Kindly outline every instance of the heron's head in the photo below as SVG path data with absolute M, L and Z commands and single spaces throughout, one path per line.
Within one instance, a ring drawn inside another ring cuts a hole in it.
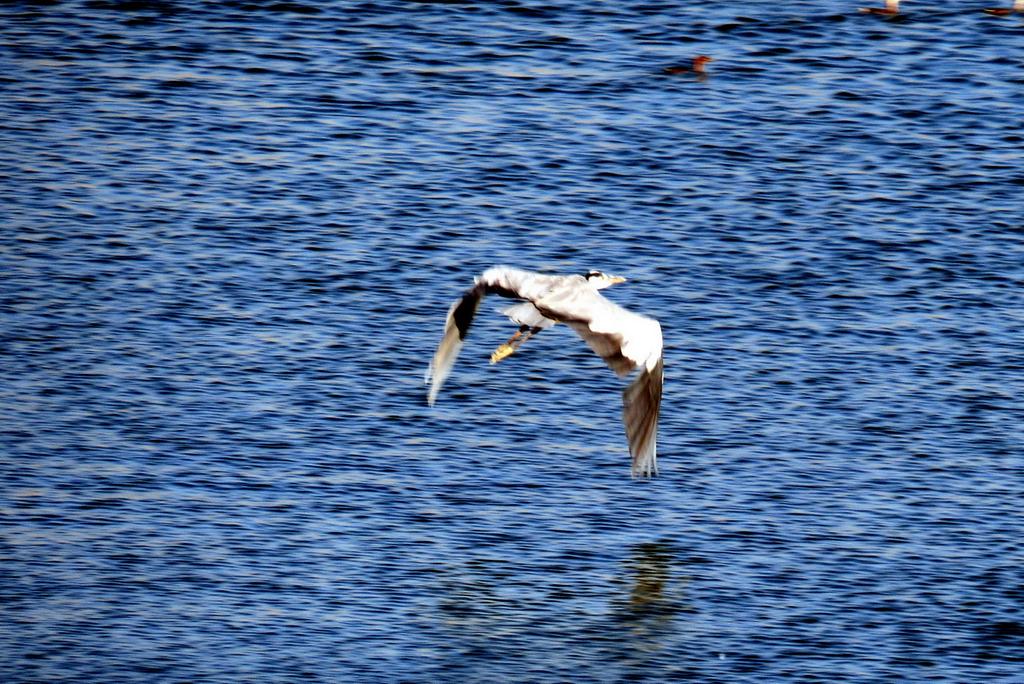
M 609 275 L 596 270 L 592 270 L 583 275 L 589 284 L 596 289 L 603 289 L 615 284 L 621 283 L 627 280 L 623 277 Z

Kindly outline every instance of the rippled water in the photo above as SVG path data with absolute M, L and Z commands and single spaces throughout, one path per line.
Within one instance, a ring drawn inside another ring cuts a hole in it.
M 13 682 L 302 681 L 1024 681 L 1024 578 L 1021 536 L 1024 454 L 1024 18 L 984 16 L 981 2 L 905 3 L 906 15 L 888 20 L 856 13 L 858 2 L 776 3 L 551 2 L 179 3 L 152 0 L 2 3 L 0 7 L 0 270 L 1 680 Z M 564 274 L 598 268 L 630 278 L 608 296 L 661 320 L 667 345 L 658 480 L 630 481 L 617 380 L 567 329 L 548 330 L 496 367 L 486 357 L 513 330 L 499 315 L 482 315 L 436 408 L 426 408 L 422 376 L 450 303 L 484 267 L 499 263 Z M 706 80 L 661 72 L 702 52 L 715 57 Z

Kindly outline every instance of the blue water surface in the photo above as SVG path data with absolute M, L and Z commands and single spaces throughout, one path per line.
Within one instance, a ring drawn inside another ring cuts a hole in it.
M 1024 682 L 1024 28 L 1024 17 L 984 15 L 985 2 L 908 2 L 895 19 L 859 14 L 853 0 L 801 3 L 499 0 L 344 2 L 42 0 L 0 3 L 0 681 L 9 682 L 777 682 Z M 663 324 L 666 374 L 657 480 L 632 480 L 620 415 L 621 382 L 564 326 L 543 332 L 503 363 L 488 365 L 487 355 L 515 329 L 486 302 L 435 408 L 427 408 L 422 380 L 450 304 L 481 270 L 498 263 L 557 274 L 600 269 L 630 278 L 607 296 Z M 662 71 L 699 54 L 714 56 L 707 78 Z

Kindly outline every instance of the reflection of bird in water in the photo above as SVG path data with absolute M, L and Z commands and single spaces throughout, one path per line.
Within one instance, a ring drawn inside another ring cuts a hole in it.
M 680 579 L 673 577 L 672 566 L 678 562 L 671 544 L 663 542 L 650 542 L 634 546 L 632 556 L 626 563 L 631 582 L 628 598 L 621 602 L 616 612 L 618 620 L 629 625 L 636 632 L 647 632 L 666 627 L 677 614 L 693 612 L 693 607 L 683 601 L 682 587 L 686 578 Z
M 1016 12 L 1024 13 L 1024 0 L 1015 0 L 1012 7 L 1008 8 L 986 8 L 982 11 L 986 13 L 997 16 L 1007 16 Z
M 452 368 L 480 303 L 488 293 L 524 301 L 501 311 L 520 326 L 519 331 L 493 352 L 490 362 L 495 363 L 512 354 L 533 335 L 560 322 L 570 326 L 620 377 L 640 368 L 639 376 L 623 391 L 623 418 L 632 457 L 632 476 L 651 476 L 657 474 L 656 437 L 663 382 L 662 335 L 660 325 L 656 320 L 629 311 L 603 297 L 598 291 L 626 279 L 591 270 L 585 275 L 552 276 L 499 266 L 489 269 L 476 278 L 476 284 L 449 308 L 444 333 L 427 372 L 426 379 L 431 385 L 427 403 L 433 404 L 442 385 Z
M 692 66 L 676 65 L 665 67 L 663 73 L 675 75 L 684 74 L 706 75 L 705 65 L 709 62 L 714 61 L 712 57 L 704 55 L 699 55 L 692 59 Z
M 868 8 L 859 8 L 860 12 L 879 15 L 891 16 L 899 14 L 899 0 L 885 0 L 885 7 L 883 8 L 872 7 Z
M 639 544 L 635 549 L 635 554 L 632 560 L 632 568 L 634 575 L 634 582 L 629 599 L 630 611 L 636 615 L 661 614 L 665 598 L 665 586 L 669 579 L 669 566 L 671 559 L 668 549 L 657 543 Z

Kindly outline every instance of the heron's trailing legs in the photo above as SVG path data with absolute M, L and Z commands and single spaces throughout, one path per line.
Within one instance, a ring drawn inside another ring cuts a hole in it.
M 490 359 L 492 364 L 496 363 L 505 358 L 513 353 L 532 336 L 544 328 L 540 327 L 531 327 L 527 325 L 522 325 L 516 333 L 505 343 L 499 346 L 492 354 Z

